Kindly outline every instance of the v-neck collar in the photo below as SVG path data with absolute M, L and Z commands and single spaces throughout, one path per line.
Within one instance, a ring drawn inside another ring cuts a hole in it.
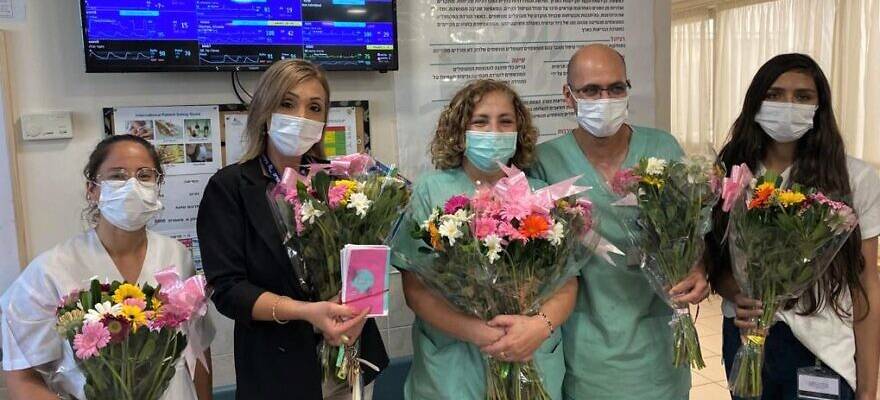
M 106 278 L 111 281 L 117 281 L 124 282 L 125 280 L 109 253 L 101 241 L 95 229 L 91 229 L 89 233 L 89 239 L 92 243 L 92 250 L 95 252 L 96 260 L 104 260 L 94 267 L 103 269 L 103 271 L 96 271 L 100 278 Z M 146 236 L 147 245 L 145 256 L 136 282 L 128 282 L 134 284 L 141 284 L 146 283 L 145 274 L 149 274 L 148 268 L 154 264 L 152 245 L 153 247 L 152 233 L 147 229 Z
M 588 176 L 592 175 L 595 182 L 587 182 L 590 184 L 595 184 L 594 190 L 602 190 L 607 196 L 616 196 L 602 173 L 595 168 L 582 150 L 574 136 L 576 133 L 573 132 L 569 134 L 567 140 L 571 143 L 565 144 L 572 146 L 577 151 L 574 151 L 575 162 L 580 165 L 579 171 L 584 171 L 585 177 L 581 180 L 586 181 Z M 620 166 L 620 170 L 632 167 L 639 161 L 640 155 L 645 154 L 645 144 L 644 135 L 637 126 L 628 125 L 632 130 L 626 156 Z

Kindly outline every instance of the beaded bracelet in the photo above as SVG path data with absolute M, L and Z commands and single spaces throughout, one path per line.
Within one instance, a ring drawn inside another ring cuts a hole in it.
M 555 332 L 555 330 L 552 322 L 546 314 L 542 312 L 539 312 L 535 315 L 537 316 L 544 320 L 548 327 L 551 335 Z

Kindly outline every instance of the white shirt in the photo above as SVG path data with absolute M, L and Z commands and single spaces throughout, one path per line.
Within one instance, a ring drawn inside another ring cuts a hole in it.
M 2 342 L 2 366 L 4 370 L 17 370 L 31 368 L 53 370 L 58 374 L 51 374 L 50 389 L 84 399 L 85 378 L 76 366 L 74 355 L 69 343 L 55 331 L 55 311 L 61 298 L 75 289 L 87 288 L 91 279 L 96 278 L 108 282 L 124 280 L 94 230 L 89 230 L 62 243 L 36 257 L 0 299 Z M 172 265 L 183 279 L 195 274 L 189 251 L 178 241 L 147 230 L 147 249 L 142 270 L 137 282 L 157 285 L 153 274 Z M 176 366 L 176 371 L 162 399 L 175 400 L 196 400 L 195 388 L 182 355 Z
M 843 322 L 830 306 L 811 316 L 800 316 L 793 310 L 777 312 L 776 318 L 790 326 L 795 337 L 824 363 L 848 381 L 852 387 L 856 389 L 855 341 L 851 318 Z M 873 166 L 857 158 L 847 157 L 846 161 L 853 200 L 853 209 L 858 217 L 861 236 L 864 241 L 880 235 L 880 177 Z M 735 317 L 735 304 L 724 298 L 722 306 L 724 317 Z M 866 268 L 874 268 L 875 260 L 867 260 Z M 788 180 L 790 168 L 781 174 L 784 181 Z M 851 304 L 845 297 L 842 305 Z

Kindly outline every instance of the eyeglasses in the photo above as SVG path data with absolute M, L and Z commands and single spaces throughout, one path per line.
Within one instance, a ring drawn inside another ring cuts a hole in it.
M 123 168 L 116 168 L 108 170 L 103 173 L 96 175 L 93 180 L 97 183 L 100 183 L 106 181 L 127 181 L 133 177 L 142 183 L 150 183 L 152 184 L 161 183 L 164 175 L 154 168 L 144 167 L 139 169 L 133 174 L 129 173 L 129 171 Z
M 610 98 L 618 98 L 625 97 L 631 87 L 629 80 L 625 82 L 619 82 L 606 87 L 598 86 L 600 85 L 589 84 L 577 89 L 570 83 L 568 84 L 569 88 L 575 95 L 575 97 L 590 99 L 596 99 L 601 97 L 602 92 L 606 92 Z

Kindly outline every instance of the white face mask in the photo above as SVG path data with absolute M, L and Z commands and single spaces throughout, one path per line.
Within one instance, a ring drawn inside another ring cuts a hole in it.
M 590 100 L 575 98 L 572 92 L 572 97 L 577 101 L 577 119 L 580 126 L 589 133 L 596 137 L 602 138 L 609 137 L 615 134 L 625 122 L 628 116 L 628 97 Z
M 159 199 L 159 184 L 148 184 L 142 183 L 135 178 L 131 178 L 126 181 L 105 181 L 100 183 L 101 191 L 98 206 L 101 217 L 111 224 L 126 231 L 136 231 L 144 227 L 163 207 Z
M 272 116 L 268 133 L 271 143 L 279 152 L 288 157 L 299 156 L 304 154 L 316 143 L 321 140 L 324 126 L 324 123 L 304 118 L 275 113 Z
M 818 109 L 818 105 L 806 105 L 783 102 L 778 102 L 764 101 L 759 111 L 755 116 L 755 120 L 770 137 L 777 142 L 782 143 L 788 143 L 796 141 L 803 137 L 806 132 L 813 128 L 813 122 L 815 114 Z

